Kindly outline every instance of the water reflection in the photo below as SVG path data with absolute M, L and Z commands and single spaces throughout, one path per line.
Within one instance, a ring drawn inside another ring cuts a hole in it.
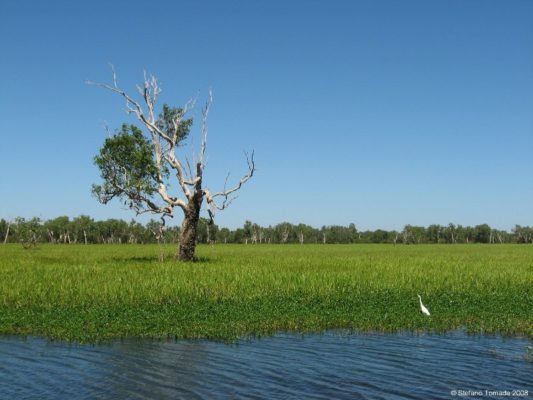
M 531 342 L 524 339 L 506 339 L 491 337 L 468 336 L 460 332 L 447 335 L 372 334 L 358 335 L 331 332 L 321 335 L 278 335 L 274 337 L 245 341 L 230 345 L 205 341 L 162 342 L 129 340 L 103 345 L 79 345 L 51 342 L 42 339 L 0 338 L 0 398 L 44 398 L 63 399 L 81 398 L 126 399 L 278 398 L 341 399 L 374 398 L 449 399 L 451 390 L 502 390 L 523 389 L 533 393 L 533 363 L 524 359 L 525 350 Z

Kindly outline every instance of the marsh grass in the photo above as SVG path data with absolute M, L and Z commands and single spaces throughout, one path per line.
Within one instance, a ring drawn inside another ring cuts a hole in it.
M 58 339 L 92 342 L 122 337 L 235 339 L 239 337 L 267 335 L 281 331 L 313 332 L 341 328 L 362 331 L 446 331 L 463 327 L 469 332 L 533 336 L 533 245 L 427 245 L 413 246 L 367 245 L 232 245 L 200 246 L 198 252 L 201 262 L 185 264 L 173 261 L 174 246 L 165 247 L 168 261 L 158 262 L 158 245 L 62 245 L 40 245 L 35 249 L 25 250 L 15 245 L 0 246 L 0 334 L 38 335 Z M 426 317 L 419 312 L 418 293 L 433 315 Z

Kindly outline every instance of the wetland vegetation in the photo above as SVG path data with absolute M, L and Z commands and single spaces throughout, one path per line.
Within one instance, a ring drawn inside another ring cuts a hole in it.
M 164 246 L 168 261 L 158 262 L 158 245 L 41 245 L 27 251 L 18 244 L 0 245 L 0 334 L 34 335 L 57 339 L 92 342 L 124 337 L 167 338 L 207 338 L 229 340 L 249 336 L 269 335 L 280 331 L 319 332 L 328 329 L 348 329 L 358 331 L 445 331 L 463 328 L 472 333 L 493 333 L 533 337 L 533 246 L 512 244 L 492 245 L 473 244 L 401 246 L 382 244 L 322 245 L 200 245 L 198 249 L 199 262 L 181 263 L 172 259 L 174 245 Z M 421 295 L 432 316 L 426 317 L 420 312 L 417 294 Z

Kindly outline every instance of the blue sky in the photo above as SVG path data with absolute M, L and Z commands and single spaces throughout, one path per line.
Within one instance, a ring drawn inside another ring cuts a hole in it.
M 117 204 L 102 206 L 90 194 L 91 184 L 98 182 L 99 174 L 91 162 L 105 138 L 104 122 L 114 129 L 129 119 L 118 96 L 84 84 L 84 80 L 110 81 L 109 61 L 116 66 L 120 85 L 133 92 L 145 69 L 159 77 L 163 90 L 161 101 L 179 106 L 198 93 L 201 101 L 212 86 L 215 98 L 210 119 L 209 163 L 205 181 L 213 190 L 221 188 L 228 170 L 236 180 L 245 170 L 244 150 L 256 150 L 257 173 L 229 209 L 217 215 L 217 224 L 234 228 L 249 219 L 264 225 L 286 221 L 322 225 L 355 223 L 359 229 L 401 229 L 405 224 L 458 223 L 468 225 L 483 223 L 508 230 L 515 224 L 533 224 L 533 2 L 528 0 L 372 1 L 190 1 L 40 2 L 3 0 L 0 4 L 0 85 L 0 217 L 86 215 L 129 219 L 134 215 Z

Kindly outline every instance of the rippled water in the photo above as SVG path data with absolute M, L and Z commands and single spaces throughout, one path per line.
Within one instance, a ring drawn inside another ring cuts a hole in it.
M 445 335 L 375 334 L 353 335 L 335 332 L 321 335 L 283 335 L 228 344 L 205 341 L 188 341 L 164 342 L 129 340 L 103 345 L 79 345 L 51 342 L 41 339 L 0 337 L 0 399 L 38 398 L 69 399 L 88 398 L 121 399 L 207 398 L 318 399 L 349 399 L 368 398 L 449 399 L 453 390 L 529 390 L 529 398 L 533 397 L 533 362 L 525 360 L 526 349 L 533 342 L 523 339 L 504 339 L 496 337 L 469 336 L 461 332 Z

